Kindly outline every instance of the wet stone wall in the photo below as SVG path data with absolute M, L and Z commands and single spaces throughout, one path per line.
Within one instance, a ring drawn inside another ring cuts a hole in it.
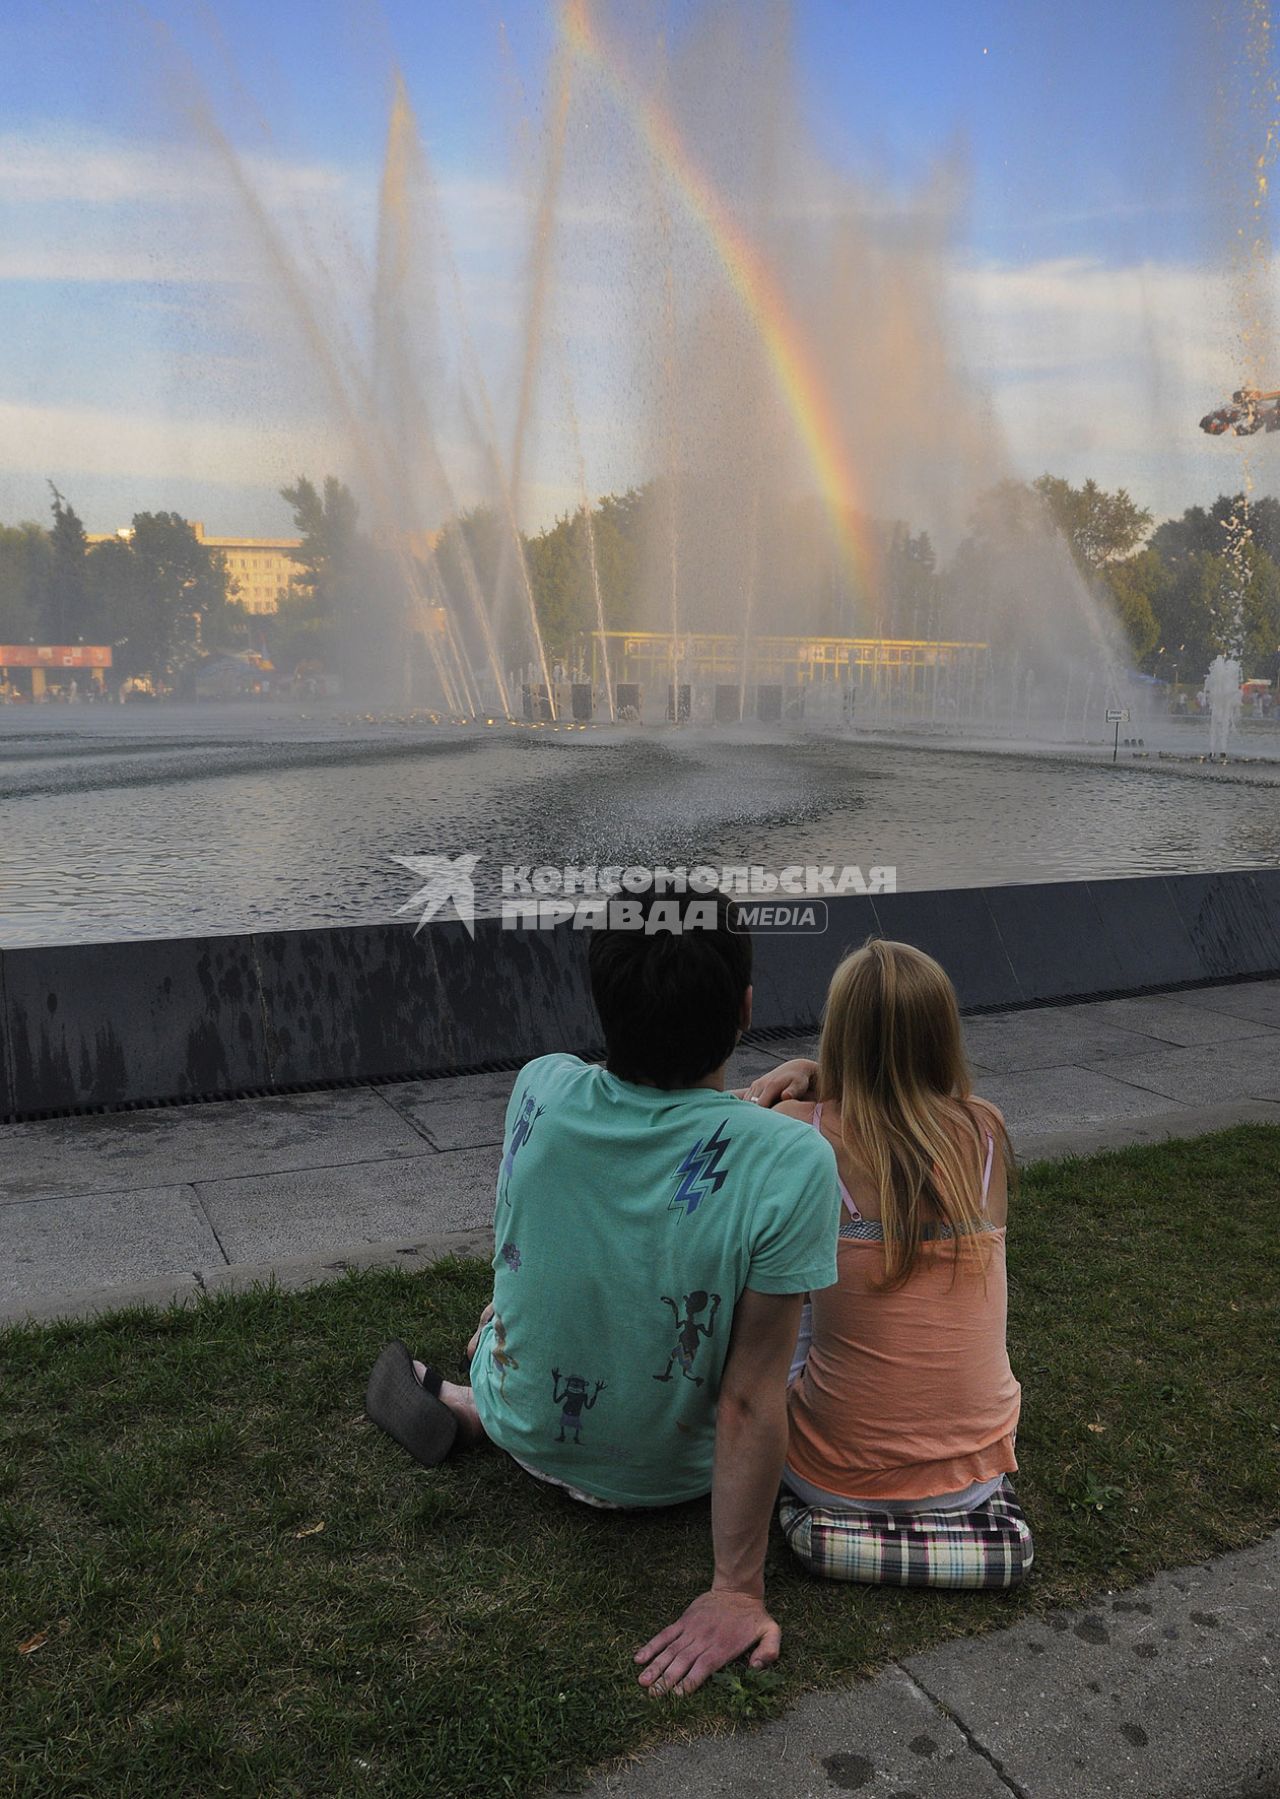
M 401 923 L 0 951 L 0 1116 L 10 1117 L 161 1100 L 185 1100 L 410 1075 L 434 1075 L 523 1060 L 552 1049 L 595 1050 L 598 1036 L 586 975 L 586 933 L 563 926 L 551 931 L 508 930 L 494 919 L 476 921 L 474 940 L 458 921 L 415 929 Z M 1280 974 L 1280 869 L 892 894 L 829 900 L 825 933 L 756 936 L 755 1029 L 806 1029 L 817 1021 L 830 972 L 841 954 L 874 933 L 915 943 L 937 957 L 951 973 L 966 1011 L 987 1010 Z

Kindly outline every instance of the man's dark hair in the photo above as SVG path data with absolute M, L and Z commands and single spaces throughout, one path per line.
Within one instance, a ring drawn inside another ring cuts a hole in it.
M 655 907 L 673 906 L 683 922 L 693 907 L 714 908 L 715 922 L 680 931 L 610 928 L 593 930 L 589 951 L 589 971 L 593 998 L 604 1029 L 608 1071 L 623 1079 L 673 1089 L 691 1086 L 728 1060 L 737 1042 L 743 998 L 751 983 L 752 943 L 746 928 L 730 928 L 740 909 L 723 893 L 651 893 L 619 896 L 635 900 L 647 920 Z M 654 921 L 674 914 L 658 912 Z

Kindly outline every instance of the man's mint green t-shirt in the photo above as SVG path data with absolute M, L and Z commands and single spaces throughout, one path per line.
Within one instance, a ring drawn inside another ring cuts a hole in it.
M 508 1106 L 495 1214 L 494 1317 L 481 1334 L 471 1369 L 476 1405 L 491 1441 L 538 1471 L 624 1506 L 672 1504 L 705 1494 L 711 1486 L 716 1406 L 736 1302 L 745 1288 L 765 1294 L 794 1294 L 835 1284 L 839 1202 L 834 1154 L 821 1134 L 793 1120 L 712 1089 L 661 1090 L 629 1083 L 567 1054 L 534 1060 L 520 1074 Z

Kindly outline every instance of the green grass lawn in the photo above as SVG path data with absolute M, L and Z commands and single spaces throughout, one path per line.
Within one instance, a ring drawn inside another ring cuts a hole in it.
M 453 1262 L 419 1275 L 373 1272 L 300 1294 L 260 1292 L 173 1310 L 0 1333 L 0 1793 L 30 1795 L 523 1794 L 664 1738 L 765 1714 L 807 1686 L 844 1680 L 957 1633 L 976 1633 L 1256 1539 L 1280 1521 L 1276 1314 L 1280 1296 L 1280 1130 L 1249 1126 L 1203 1139 L 1030 1169 L 1014 1211 L 1009 1248 L 1011 1352 L 1024 1389 L 1018 1488 L 1037 1540 L 1030 1586 L 1016 1595 L 947 1595 L 827 1586 L 802 1573 L 775 1532 L 768 1593 L 786 1634 L 778 1682 L 723 1679 L 685 1702 L 645 1700 L 630 1654 L 706 1583 L 710 1566 L 707 1504 L 647 1517 L 596 1515 L 537 1485 L 492 1451 L 423 1472 L 362 1418 L 363 1379 L 381 1343 L 395 1334 L 449 1368 L 488 1290 L 485 1265 Z

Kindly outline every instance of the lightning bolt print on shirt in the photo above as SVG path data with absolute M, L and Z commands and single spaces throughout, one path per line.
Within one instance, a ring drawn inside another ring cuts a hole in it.
M 685 1217 L 692 1216 L 704 1200 L 719 1192 L 728 1177 L 729 1168 L 720 1164 L 733 1139 L 725 1136 L 725 1126 L 722 1120 L 712 1135 L 695 1143 L 682 1160 L 677 1171 L 679 1183 L 670 1204 L 670 1209 L 683 1209 Z

